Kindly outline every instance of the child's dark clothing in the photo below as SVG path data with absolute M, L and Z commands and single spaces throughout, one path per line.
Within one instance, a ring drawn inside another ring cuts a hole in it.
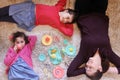
M 7 7 L 0 8 L 0 21 L 5 21 L 9 22 L 16 23 L 14 19 L 13 20 L 12 16 L 9 16 L 9 6 L 5 6 Z M 1 15 L 1 13 L 2 13 L 2 14 Z

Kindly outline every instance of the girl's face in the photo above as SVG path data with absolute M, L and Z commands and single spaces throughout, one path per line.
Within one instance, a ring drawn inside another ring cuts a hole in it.
M 17 48 L 17 49 L 21 50 L 25 45 L 25 41 L 23 37 L 17 37 L 15 41 L 15 45 Z

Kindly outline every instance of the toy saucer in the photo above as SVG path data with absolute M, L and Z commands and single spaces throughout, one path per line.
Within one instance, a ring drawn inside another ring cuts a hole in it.
M 74 57 L 76 54 L 76 48 L 72 45 L 68 45 L 65 49 L 64 53 L 69 56 L 72 57 Z
M 64 39 L 63 43 L 66 44 L 68 44 L 68 40 L 66 39 Z
M 46 55 L 42 53 L 40 54 L 39 55 L 39 60 L 41 61 L 45 61 L 46 59 Z
M 59 79 L 63 77 L 64 75 L 64 69 L 59 66 L 58 66 L 53 69 L 53 73 L 54 77 Z
M 52 37 L 51 36 L 46 34 L 46 36 L 45 34 L 42 38 L 42 43 L 45 45 L 50 45 L 52 42 Z
M 58 64 L 62 61 L 62 57 L 60 53 L 60 50 L 56 47 L 51 47 L 48 51 L 48 55 L 50 56 L 50 60 L 52 63 L 57 65 Z

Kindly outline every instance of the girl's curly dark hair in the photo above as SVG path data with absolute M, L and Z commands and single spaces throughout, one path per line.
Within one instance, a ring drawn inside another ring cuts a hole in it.
M 10 40 L 14 43 L 15 42 L 17 37 L 23 37 L 25 41 L 25 44 L 28 44 L 29 43 L 28 39 L 28 35 L 27 37 L 23 32 L 18 31 L 12 34 L 12 39 Z

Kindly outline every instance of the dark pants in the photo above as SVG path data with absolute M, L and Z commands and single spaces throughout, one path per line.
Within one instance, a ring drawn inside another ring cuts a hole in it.
M 101 13 L 105 13 L 106 9 L 107 9 L 108 1 L 109 0 L 76 0 L 75 4 L 75 8 L 79 13 L 79 15 L 82 15 L 95 12 Z
M 10 22 L 15 23 L 16 23 L 14 19 L 13 20 L 12 16 L 9 16 L 9 6 L 5 6 L 7 7 L 0 8 L 0 21 Z

